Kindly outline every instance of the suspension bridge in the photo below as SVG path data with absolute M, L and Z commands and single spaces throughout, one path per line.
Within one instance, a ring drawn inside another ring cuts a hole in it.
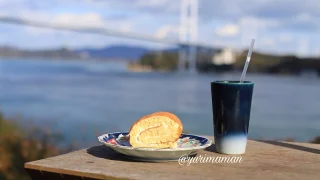
M 60 24 L 56 24 L 25 19 L 16 17 L 8 16 L 0 16 L 0 22 L 5 23 L 20 25 L 30 26 L 42 28 L 46 28 L 60 30 L 77 32 L 84 33 L 100 34 L 102 35 L 118 37 L 139 40 L 153 42 L 162 43 L 170 45 L 175 45 L 179 47 L 179 70 L 185 70 L 185 66 L 186 60 L 189 64 L 189 71 L 196 71 L 196 61 L 197 47 L 205 47 L 209 48 L 213 45 L 197 42 L 198 30 L 198 0 L 182 0 L 180 6 L 180 20 L 179 37 L 175 39 L 170 38 L 159 38 L 155 36 L 143 34 L 132 32 L 125 32 L 117 30 L 105 28 L 99 28 L 73 27 Z

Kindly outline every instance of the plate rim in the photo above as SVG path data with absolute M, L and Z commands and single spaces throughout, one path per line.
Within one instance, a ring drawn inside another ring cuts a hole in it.
M 98 137 L 98 141 L 103 144 L 109 147 L 117 148 L 121 149 L 132 150 L 149 151 L 165 151 L 163 152 L 170 151 L 181 151 L 196 150 L 203 149 L 208 147 L 212 145 L 212 140 L 206 137 L 198 135 L 185 133 L 181 133 L 181 135 L 187 135 L 194 136 L 202 138 L 207 139 L 207 142 L 203 145 L 195 147 L 174 148 L 146 148 L 136 147 L 132 147 L 117 145 L 109 144 L 102 140 L 104 136 L 112 134 L 119 133 L 123 134 L 126 133 L 130 133 L 127 131 L 123 132 L 120 132 L 106 133 L 99 136 Z

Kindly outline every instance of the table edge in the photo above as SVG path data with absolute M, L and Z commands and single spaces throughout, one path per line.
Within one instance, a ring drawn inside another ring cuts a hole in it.
M 112 176 L 108 176 L 106 175 L 83 172 L 76 171 L 72 170 L 58 169 L 57 168 L 45 167 L 37 165 L 31 164 L 31 162 L 29 163 L 25 163 L 24 168 L 27 169 L 39 171 L 44 171 L 53 173 L 70 175 L 88 178 L 101 179 L 119 180 L 129 180 L 129 178 L 124 178 Z

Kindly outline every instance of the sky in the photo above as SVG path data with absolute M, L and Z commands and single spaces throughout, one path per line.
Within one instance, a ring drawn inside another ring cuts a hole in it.
M 196 42 L 219 47 L 230 47 L 236 49 L 241 49 L 249 47 L 252 38 L 256 38 L 255 50 L 268 53 L 283 54 L 293 54 L 301 56 L 320 56 L 320 19 L 320 0 L 219 0 L 198 0 L 198 30 Z M 161 38 L 179 39 L 180 31 L 180 24 L 181 0 L 0 0 L 0 16 L 22 18 L 22 19 L 73 27 L 90 28 L 105 28 L 126 33 L 133 33 Z M 168 44 L 149 42 L 95 34 L 88 34 L 8 24 L 0 21 L 0 45 L 9 45 L 32 49 L 55 48 L 63 46 L 73 48 L 94 47 L 98 48 L 116 44 L 142 46 L 152 48 L 166 48 Z

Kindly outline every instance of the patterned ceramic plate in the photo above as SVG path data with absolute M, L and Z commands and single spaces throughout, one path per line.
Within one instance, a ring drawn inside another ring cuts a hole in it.
M 177 147 L 175 148 L 135 148 L 130 145 L 129 140 L 128 132 L 118 132 L 112 133 L 102 135 L 98 137 L 99 142 L 109 147 L 117 152 L 128 156 L 129 158 L 138 160 L 147 161 L 175 161 L 179 159 L 183 155 L 195 155 L 199 149 L 203 149 L 210 146 L 212 143 L 212 141 L 204 137 L 188 134 L 182 134 L 177 142 Z

